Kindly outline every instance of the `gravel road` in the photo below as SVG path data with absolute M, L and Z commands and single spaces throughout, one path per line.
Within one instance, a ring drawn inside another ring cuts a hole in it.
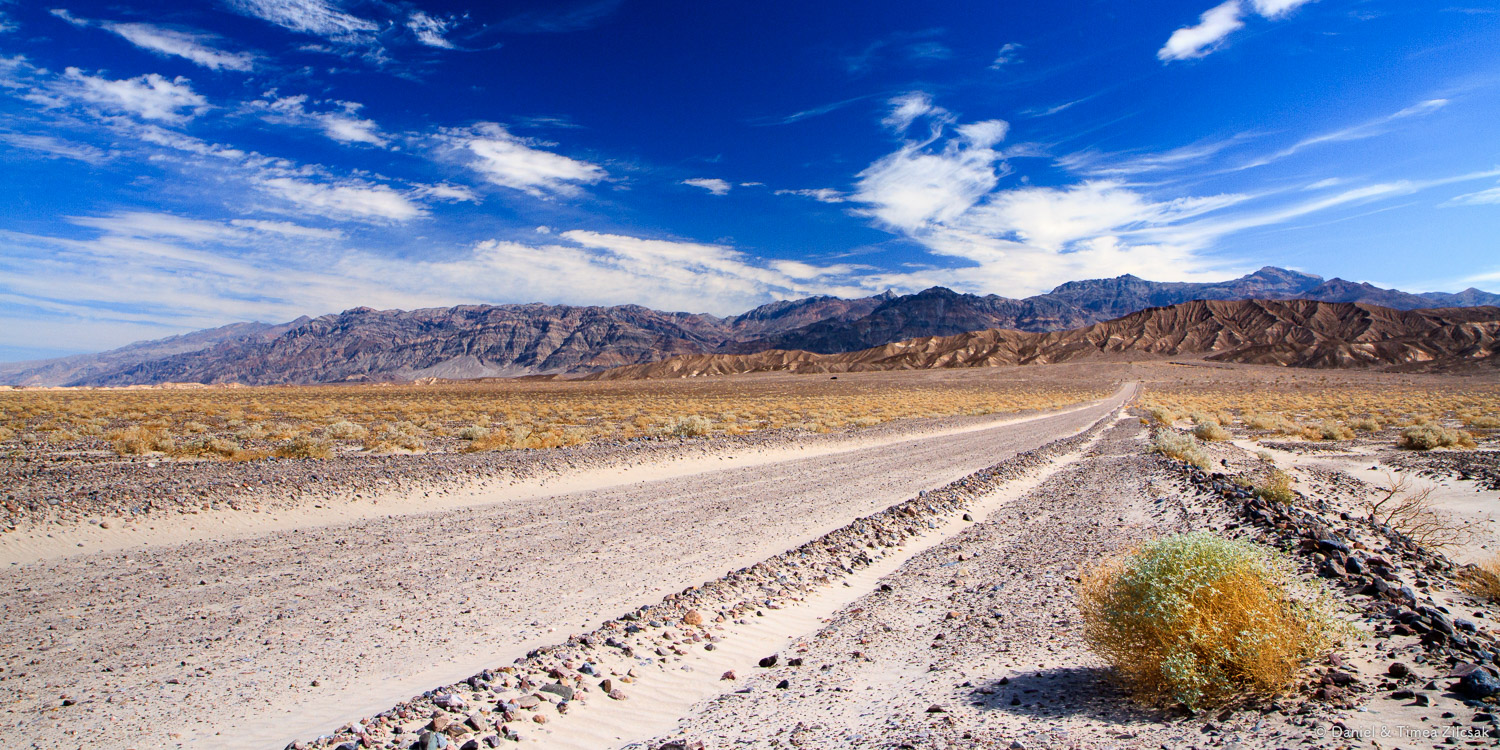
M 1062 414 L 945 437 L 903 441 L 769 464 L 724 469 L 585 492 L 381 518 L 218 541 L 74 557 L 8 569 L 0 597 L 0 736 L 12 745 L 53 748 L 280 747 L 291 739 L 316 735 L 432 687 L 500 663 L 600 620 L 780 552 L 865 515 L 1090 425 L 1132 395 L 1129 386 L 1102 403 Z

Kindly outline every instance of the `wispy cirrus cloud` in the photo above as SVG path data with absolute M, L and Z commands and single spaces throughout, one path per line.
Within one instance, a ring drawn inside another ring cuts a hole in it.
M 54 9 L 51 14 L 80 28 L 97 27 L 117 35 L 139 48 L 164 56 L 179 57 L 213 70 L 252 71 L 255 57 L 249 53 L 227 51 L 220 48 L 222 40 L 213 35 L 198 31 L 139 22 L 95 21 L 77 17 L 64 9 Z
M 419 10 L 411 13 L 407 20 L 407 26 L 421 44 L 431 47 L 443 49 L 457 49 L 456 45 L 444 36 L 455 26 L 454 18 L 433 16 Z
M 276 90 L 265 92 L 263 98 L 247 103 L 248 109 L 270 122 L 316 128 L 329 138 L 338 142 L 365 144 L 383 147 L 389 143 L 374 121 L 357 115 L 362 105 L 354 102 L 340 101 L 320 103 L 334 105 L 335 109 L 319 111 L 308 107 L 310 99 L 305 95 L 278 97 Z
M 1290 156 L 1310 147 L 1332 143 L 1367 139 L 1389 132 L 1391 126 L 1399 121 L 1429 115 L 1442 109 L 1450 103 L 1447 99 L 1438 98 L 1422 101 L 1391 114 L 1378 117 L 1344 128 L 1304 138 L 1289 146 L 1276 152 L 1247 162 L 1237 169 L 1246 169 L 1261 166 Z
M 436 138 L 450 159 L 457 160 L 493 184 L 545 199 L 557 196 L 576 195 L 580 190 L 579 186 L 598 183 L 609 175 L 598 165 L 545 150 L 549 143 L 514 136 L 504 127 L 495 123 L 480 123 L 470 127 L 442 130 Z
M 732 187 L 730 183 L 722 179 L 716 178 L 692 178 L 682 180 L 681 184 L 703 189 L 716 196 L 723 196 L 728 194 Z
M 7 132 L 0 132 L 0 142 L 13 147 L 47 155 L 53 158 L 64 158 L 95 165 L 104 163 L 115 157 L 114 153 L 89 144 L 71 141 L 48 135 Z
M 239 12 L 283 27 L 293 31 L 323 37 L 332 41 L 348 43 L 369 42 L 380 28 L 376 22 L 350 14 L 329 0 L 228 0 L 228 4 Z
M 946 110 L 927 140 L 909 140 L 859 173 L 848 200 L 880 227 L 923 245 L 933 254 L 969 263 L 957 269 L 913 271 L 913 277 L 972 291 L 1002 288 L 1019 292 L 1041 292 L 1070 279 L 1108 276 L 1151 268 L 1155 279 L 1188 280 L 1223 276 L 1225 263 L 1209 254 L 1227 236 L 1253 229 L 1283 224 L 1317 213 L 1414 194 L 1443 185 L 1485 178 L 1497 172 L 1479 172 L 1426 180 L 1399 180 L 1363 185 L 1324 180 L 1304 191 L 1225 192 L 1202 195 L 1170 195 L 1171 188 L 1152 189 L 1117 176 L 1194 164 L 1221 151 L 1223 144 L 1213 141 L 1137 159 L 1134 163 L 1087 164 L 1097 176 L 1058 185 L 1001 184 L 1012 171 L 1000 146 L 1009 129 L 1000 121 L 963 122 Z M 1488 201 L 1494 193 L 1488 190 L 1454 200 Z M 1081 165 L 1061 160 L 1060 165 L 1076 171 Z

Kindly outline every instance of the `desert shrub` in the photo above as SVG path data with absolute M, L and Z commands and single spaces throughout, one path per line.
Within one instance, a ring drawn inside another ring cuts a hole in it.
M 241 440 L 253 440 L 265 438 L 267 434 L 266 428 L 258 423 L 254 423 L 246 426 L 235 433 L 235 437 Z
M 183 429 L 190 433 L 199 434 L 205 433 L 211 430 L 209 426 L 201 422 L 196 421 L 192 421 L 183 425 Z
M 1277 469 L 1273 469 L 1264 481 L 1254 484 L 1253 491 L 1255 495 L 1275 503 L 1286 504 L 1293 502 L 1296 496 L 1292 486 L 1292 478 L 1287 472 Z
M 232 459 L 243 456 L 244 450 L 237 442 L 223 438 L 200 438 L 181 445 L 173 452 L 178 455 Z
M 156 428 L 137 426 L 111 432 L 108 436 L 117 455 L 141 455 L 158 451 L 171 451 L 176 445 L 170 436 Z
M 463 428 L 458 431 L 457 436 L 460 439 L 470 441 L 482 439 L 490 436 L 491 430 L 487 427 L 476 425 L 472 425 Z
M 16 433 L 13 429 L 6 427 L 0 426 L 0 442 L 5 442 L 14 438 Z
M 1330 420 L 1325 420 L 1311 430 L 1319 440 L 1335 441 L 1352 439 L 1355 433 L 1346 425 Z
M 1434 425 L 1428 424 L 1409 427 L 1403 431 L 1397 444 L 1400 448 L 1412 450 L 1428 450 L 1441 447 L 1474 448 L 1476 445 L 1471 434 L 1461 430 L 1454 430 Z
M 1170 426 L 1179 418 L 1178 414 L 1171 410 L 1160 406 L 1152 406 L 1147 409 L 1147 414 L 1151 420 L 1161 425 Z
M 1196 437 L 1202 440 L 1209 441 L 1221 441 L 1230 439 L 1231 434 L 1216 422 L 1210 422 L 1206 421 L 1198 423 L 1193 429 L 1192 434 Z
M 689 437 L 706 435 L 711 431 L 712 423 L 704 417 L 696 415 L 691 415 L 676 418 L 668 427 L 668 432 L 674 436 Z
M 1226 703 L 1241 697 L 1277 695 L 1291 686 L 1304 662 L 1327 647 L 1335 631 L 1330 619 L 1291 596 L 1291 578 L 1284 564 L 1248 542 L 1224 539 L 1201 531 L 1153 541 L 1122 558 L 1105 562 L 1085 572 L 1077 586 L 1086 642 L 1109 663 L 1129 689 L 1144 702 L 1179 703 L 1193 708 Z
M 1360 417 L 1348 421 L 1348 426 L 1354 430 L 1360 432 L 1374 432 L 1379 430 L 1381 425 L 1378 419 L 1371 417 Z
M 1201 425 L 1208 424 L 1219 425 L 1220 421 L 1216 415 L 1206 412 L 1200 411 L 1196 411 L 1189 414 L 1189 419 L 1196 425 Z
M 328 441 L 299 436 L 276 447 L 274 455 L 284 458 L 315 459 L 326 459 L 332 457 L 333 453 L 332 445 Z
M 1171 458 L 1181 460 L 1205 470 L 1210 467 L 1210 461 L 1193 437 L 1167 429 L 1160 429 L 1155 434 L 1153 441 L 1153 450 Z
M 74 432 L 67 430 L 58 430 L 48 434 L 48 442 L 55 444 L 62 444 L 76 441 L 79 437 Z
M 1279 416 L 1254 413 L 1247 416 L 1244 421 L 1248 428 L 1256 430 L 1275 430 L 1282 420 Z
M 1472 428 L 1481 429 L 1495 429 L 1500 428 L 1500 416 L 1490 415 L 1476 415 L 1463 418 L 1465 425 Z
M 340 420 L 325 427 L 323 433 L 325 437 L 333 439 L 357 439 L 362 438 L 369 432 L 365 427 L 347 420 Z
M 1463 586 L 1469 593 L 1491 602 L 1500 602 L 1500 555 L 1492 555 L 1463 570 L 1462 581 Z
M 1405 536 L 1423 547 L 1441 549 L 1460 545 L 1473 539 L 1477 530 L 1473 523 L 1459 520 L 1437 508 L 1431 496 L 1435 486 L 1419 490 L 1413 488 L 1409 477 L 1396 478 L 1388 474 L 1386 480 L 1390 486 L 1378 489 L 1373 498 L 1366 500 L 1363 507 L 1368 521 L 1377 526 L 1387 527 Z

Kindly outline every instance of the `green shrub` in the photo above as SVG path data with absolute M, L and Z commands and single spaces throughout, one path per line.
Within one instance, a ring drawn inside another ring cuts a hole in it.
M 1454 430 L 1430 424 L 1409 427 L 1404 430 L 1397 444 L 1400 448 L 1412 450 L 1428 450 L 1441 447 L 1472 448 L 1477 447 L 1471 434 L 1461 430 Z
M 1146 702 L 1177 703 L 1193 708 L 1227 703 L 1243 697 L 1277 695 L 1292 686 L 1303 663 L 1327 648 L 1336 630 L 1331 620 L 1290 596 L 1291 577 L 1283 563 L 1248 542 L 1224 539 L 1202 531 L 1157 540 L 1122 558 L 1097 565 L 1083 574 L 1077 587 L 1088 645 L 1108 662 L 1135 695 Z

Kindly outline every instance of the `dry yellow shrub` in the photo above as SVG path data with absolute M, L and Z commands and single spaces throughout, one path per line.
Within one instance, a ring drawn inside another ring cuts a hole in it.
M 1141 700 L 1153 703 L 1179 703 L 1193 708 L 1227 703 L 1243 697 L 1277 695 L 1292 686 L 1305 662 L 1328 646 L 1335 631 L 1330 619 L 1290 596 L 1290 575 L 1263 551 L 1249 543 L 1197 532 L 1154 541 L 1123 557 L 1102 563 L 1084 573 L 1078 587 L 1085 637 L 1092 650 L 1110 663 L 1121 680 Z

